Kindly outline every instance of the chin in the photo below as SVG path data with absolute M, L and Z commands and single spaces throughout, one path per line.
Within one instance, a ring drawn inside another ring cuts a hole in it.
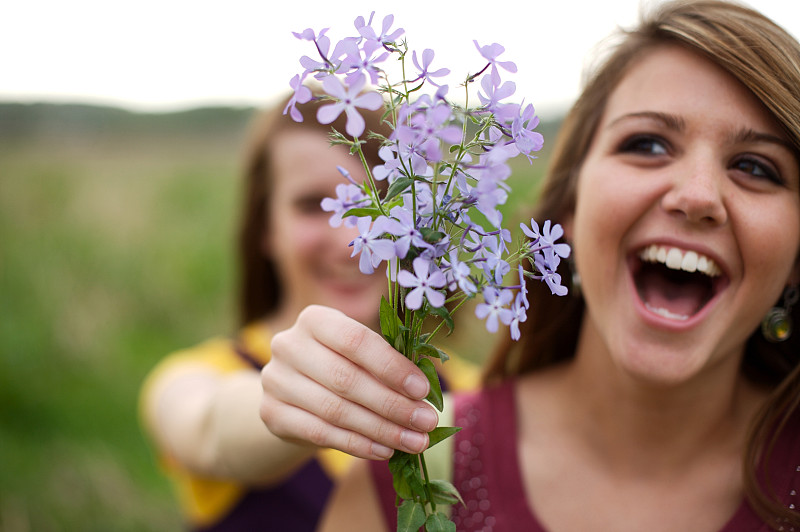
M 640 345 L 626 349 L 623 356 L 616 357 L 615 363 L 622 371 L 636 382 L 649 386 L 664 388 L 674 388 L 691 382 L 707 372 L 713 362 L 711 356 L 703 350 L 701 346 L 697 345 L 693 349 L 680 347 L 657 345 L 644 346 Z

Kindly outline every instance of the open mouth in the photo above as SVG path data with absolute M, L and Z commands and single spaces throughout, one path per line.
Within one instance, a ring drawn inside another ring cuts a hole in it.
M 699 313 L 723 288 L 727 283 L 727 279 L 720 268 L 712 259 L 694 251 L 689 251 L 654 244 L 643 248 L 638 254 L 639 261 L 633 272 L 634 281 L 639 297 L 649 311 L 671 320 L 684 321 Z

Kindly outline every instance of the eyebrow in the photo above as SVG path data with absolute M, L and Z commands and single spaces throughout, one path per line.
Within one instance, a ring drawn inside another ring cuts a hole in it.
M 667 113 L 652 111 L 642 111 L 640 112 L 628 113 L 613 120 L 607 127 L 610 128 L 621 122 L 631 119 L 643 118 L 659 122 L 667 128 L 680 132 L 685 130 L 685 122 L 681 117 Z
M 797 151 L 793 145 L 782 137 L 766 133 L 758 132 L 752 129 L 745 129 L 732 136 L 732 140 L 736 143 L 757 142 L 755 143 L 761 142 L 775 144 L 784 148 L 797 157 Z
M 782 147 L 787 150 L 800 160 L 800 154 L 796 148 L 787 140 L 779 136 L 767 133 L 755 131 L 751 127 L 731 134 L 731 139 L 733 143 L 738 143 L 757 142 L 774 144 Z M 621 122 L 631 119 L 643 118 L 659 122 L 667 128 L 679 132 L 685 131 L 686 125 L 684 119 L 678 116 L 667 113 L 652 111 L 642 111 L 626 114 L 621 116 L 612 121 L 607 127 L 610 128 Z

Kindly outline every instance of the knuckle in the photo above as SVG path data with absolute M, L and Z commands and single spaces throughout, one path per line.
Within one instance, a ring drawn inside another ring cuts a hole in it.
M 320 405 L 320 414 L 323 419 L 331 424 L 339 426 L 344 416 L 344 405 L 342 400 L 337 397 L 330 397 L 325 399 L 324 399 Z
M 357 373 L 354 368 L 344 364 L 338 364 L 333 370 L 331 375 L 330 390 L 339 395 L 345 395 L 352 391 L 356 383 L 357 377 Z
M 378 378 L 383 382 L 388 383 L 392 386 L 399 387 L 409 373 L 413 372 L 417 368 L 404 356 L 394 351 L 387 359 L 386 363 L 380 367 Z
M 368 450 L 369 444 L 363 436 L 353 432 L 347 434 L 344 441 L 344 451 L 359 456 L 368 456 Z
M 401 429 L 393 424 L 388 422 L 380 422 L 374 426 L 374 440 L 398 449 L 401 445 L 400 439 Z
M 401 410 L 403 406 L 403 402 L 395 393 L 389 393 L 383 400 L 381 404 L 379 413 L 386 418 L 392 418 L 403 417 L 397 415 L 398 410 Z M 407 417 L 410 419 L 410 413 Z
M 328 447 L 328 429 L 322 424 L 309 424 L 304 431 L 303 438 L 307 441 L 319 447 Z
M 291 347 L 291 342 L 289 338 L 289 331 L 282 331 L 275 334 L 270 342 L 271 354 L 272 358 L 275 359 L 279 358 L 283 353 Z
M 364 343 L 366 338 L 367 329 L 362 326 L 353 324 L 349 324 L 342 327 L 340 339 L 343 351 L 346 353 L 356 353 Z

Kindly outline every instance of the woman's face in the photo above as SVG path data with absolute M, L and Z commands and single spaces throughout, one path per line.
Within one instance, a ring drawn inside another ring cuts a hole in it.
M 658 383 L 681 383 L 721 363 L 738 364 L 745 342 L 796 272 L 800 233 L 800 196 L 798 192 L 798 165 L 780 129 L 757 99 L 731 76 L 706 59 L 675 45 L 654 49 L 632 66 L 611 95 L 579 176 L 576 209 L 568 225 L 588 310 L 582 333 L 627 373 Z
M 282 283 L 283 295 L 279 312 L 285 312 L 293 319 L 301 309 L 311 304 L 321 304 L 339 309 L 349 316 L 369 325 L 375 324 L 380 297 L 388 284 L 381 272 L 366 276 L 359 271 L 357 258 L 350 258 L 352 250 L 348 245 L 358 234 L 356 230 L 342 226 L 333 229 L 328 223 L 331 213 L 322 211 L 320 203 L 324 197 L 335 197 L 335 185 L 346 182 L 336 167 L 344 167 L 358 183 L 366 176 L 358 158 L 349 154 L 347 147 L 330 145 L 327 136 L 319 131 L 295 129 L 282 133 L 272 146 L 273 178 L 272 193 L 268 206 L 268 230 L 264 249 L 274 260 Z

